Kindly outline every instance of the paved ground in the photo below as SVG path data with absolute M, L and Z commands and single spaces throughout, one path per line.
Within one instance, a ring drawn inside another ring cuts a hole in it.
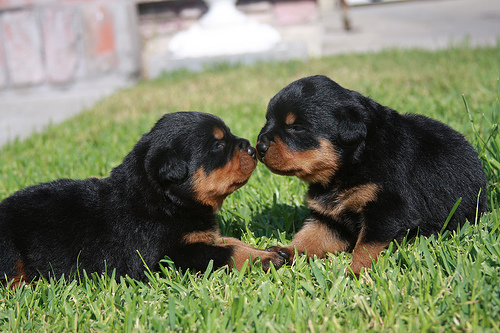
M 49 124 L 60 122 L 90 107 L 104 97 L 121 88 L 132 85 L 133 81 L 120 78 L 108 78 L 97 81 L 87 82 L 76 84 L 68 89 L 55 90 L 44 87 L 30 90 L 0 92 L 0 146 L 16 138 L 24 139 L 34 131 L 40 131 Z
M 471 45 L 495 45 L 500 39 L 500 0 L 420 0 L 412 1 L 353 7 L 350 12 L 353 24 L 353 30 L 347 33 L 341 30 L 340 22 L 334 13 L 331 18 L 327 17 L 324 23 L 327 33 L 325 37 L 324 52 L 331 54 L 354 51 L 359 52 L 370 51 L 390 47 L 421 47 L 430 49 L 443 48 L 463 41 L 468 38 Z
M 470 45 L 495 45 L 500 39 L 500 0 L 421 0 L 413 1 L 353 7 L 350 12 L 353 28 L 349 33 L 342 29 L 339 13 L 331 13 L 322 18 L 325 32 L 325 41 L 323 48 L 324 54 L 333 54 L 345 52 L 364 52 L 389 47 L 422 47 L 432 49 L 446 47 L 453 43 L 459 43 L 468 37 Z M 34 91 L 8 92 L 0 92 L 0 146 L 16 137 L 24 138 L 35 130 L 39 130 L 51 122 L 59 122 L 91 106 L 100 99 L 122 87 L 133 83 L 117 77 L 96 82 L 79 84 L 66 90 L 57 91 L 45 89 L 38 89 Z

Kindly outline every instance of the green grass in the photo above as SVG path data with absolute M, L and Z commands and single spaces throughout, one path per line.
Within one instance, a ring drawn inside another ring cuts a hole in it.
M 92 331 L 148 332 L 152 331 L 263 332 L 401 332 L 500 331 L 500 212 L 498 205 L 500 194 L 500 138 L 497 125 L 500 115 L 498 79 L 500 75 L 500 47 L 471 49 L 465 45 L 437 52 L 392 50 L 360 55 L 347 55 L 311 60 L 307 63 L 262 64 L 249 67 L 222 67 L 201 73 L 180 72 L 118 92 L 79 116 L 20 142 L 7 145 L 0 150 L 0 199 L 23 187 L 62 177 L 83 178 L 108 175 L 144 132 L 148 131 L 163 113 L 181 110 L 195 110 L 213 113 L 223 118 L 235 134 L 254 141 L 264 121 L 265 109 L 270 98 L 288 83 L 303 76 L 325 74 L 347 88 L 354 89 L 402 112 L 418 112 L 445 122 L 466 135 L 478 149 L 490 183 L 489 192 L 491 211 L 480 219 L 477 225 L 465 224 L 459 231 L 429 238 L 418 238 L 392 245 L 381 257 L 370 273 L 357 280 L 344 278 L 343 270 L 350 260 L 350 254 L 333 255 L 323 260 L 299 259 L 294 265 L 264 273 L 258 265 L 238 272 L 223 269 L 196 274 L 178 271 L 166 260 L 162 272 L 152 272 L 146 284 L 125 278 L 115 280 L 104 276 L 82 277 L 80 282 L 70 280 L 42 281 L 15 291 L 0 289 L 0 331 Z M 307 187 L 297 179 L 273 175 L 260 164 L 248 184 L 227 198 L 218 216 L 222 232 L 262 248 L 272 245 L 288 243 L 307 215 L 303 199 Z

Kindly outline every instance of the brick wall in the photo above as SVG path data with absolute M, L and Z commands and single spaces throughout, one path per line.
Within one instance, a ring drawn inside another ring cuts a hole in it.
M 92 79 L 112 75 L 130 76 L 139 73 L 140 57 L 136 7 L 134 2 L 125 0 L 0 0 L 0 90 L 31 86 L 48 85 L 67 85 L 78 80 Z
M 87 81 L 114 76 L 135 76 L 141 72 L 141 63 L 147 63 L 148 57 L 164 51 L 171 36 L 195 23 L 206 10 L 206 6 L 200 0 L 182 1 L 119 0 L 0 0 L 0 92 L 31 87 L 64 87 L 76 82 Z M 309 53 L 319 56 L 321 32 L 317 23 L 318 13 L 317 4 L 337 0 L 283 0 L 277 1 L 265 0 L 245 0 L 239 2 L 239 8 L 249 16 L 263 23 L 272 25 L 279 29 L 284 41 L 302 40 L 308 44 Z M 139 16 L 137 7 L 155 5 L 152 20 L 147 13 Z M 168 6 L 166 11 L 158 11 L 157 6 Z

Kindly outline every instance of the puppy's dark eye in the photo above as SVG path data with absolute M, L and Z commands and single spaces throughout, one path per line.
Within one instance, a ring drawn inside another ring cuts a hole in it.
M 219 141 L 214 144 L 214 145 L 211 149 L 211 151 L 215 152 L 216 151 L 222 150 L 224 147 L 224 142 L 220 141 Z
M 291 125 L 288 129 L 288 131 L 298 133 L 298 132 L 302 132 L 306 130 L 305 127 L 298 125 Z

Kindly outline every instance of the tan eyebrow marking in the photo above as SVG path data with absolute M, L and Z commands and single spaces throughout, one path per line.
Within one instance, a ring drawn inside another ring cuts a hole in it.
M 292 113 L 288 113 L 285 120 L 286 125 L 291 125 L 295 122 L 296 118 L 296 116 Z
M 221 128 L 217 127 L 215 128 L 214 129 L 214 133 L 213 131 L 214 138 L 218 140 L 222 140 L 223 139 L 225 134 L 224 135 L 224 131 Z

